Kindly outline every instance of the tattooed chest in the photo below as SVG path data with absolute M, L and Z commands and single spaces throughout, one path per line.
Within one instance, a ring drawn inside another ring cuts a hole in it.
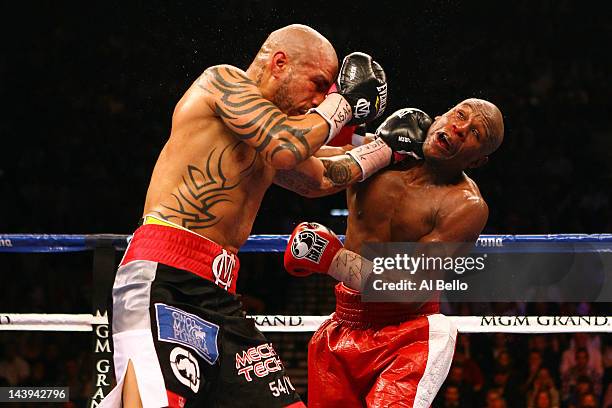
M 168 198 L 162 205 L 163 210 L 156 212 L 159 216 L 193 230 L 211 228 L 225 220 L 229 221 L 237 219 L 237 214 L 244 209 L 250 197 L 257 195 L 257 190 L 262 190 L 261 196 L 270 183 L 267 179 L 267 170 L 260 157 L 254 150 L 247 148 L 241 143 L 233 143 L 223 146 L 212 147 L 206 154 L 204 161 L 187 164 L 182 173 L 178 184 Z

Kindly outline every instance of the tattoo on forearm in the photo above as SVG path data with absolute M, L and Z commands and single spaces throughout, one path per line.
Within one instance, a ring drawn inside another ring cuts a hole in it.
M 338 160 L 330 160 L 322 158 L 322 162 L 325 168 L 325 175 L 334 185 L 339 186 L 346 186 L 351 182 L 352 178 L 351 166 L 351 162 L 354 163 L 353 159 L 349 158 Z
M 299 194 L 307 196 L 316 196 L 332 194 L 345 188 L 358 179 L 361 175 L 361 171 L 355 161 L 351 158 L 347 156 L 346 158 L 320 158 L 324 168 L 323 178 L 320 180 L 302 172 L 297 169 L 285 171 L 286 170 L 278 170 L 275 177 L 275 183 Z
M 294 170 L 277 170 L 275 177 L 275 183 L 276 183 L 290 190 L 302 195 L 307 195 L 312 192 L 320 190 L 320 186 L 318 182 L 303 174 Z
M 280 151 L 285 150 L 291 151 L 298 163 L 311 154 L 311 146 L 306 136 L 312 131 L 312 127 L 306 127 L 299 121 L 286 116 L 274 104 L 262 97 L 255 83 L 245 75 L 237 70 L 226 67 L 213 67 L 208 70 L 198 82 L 199 87 L 210 93 L 217 93 L 221 95 L 219 102 L 215 106 L 215 111 L 224 121 L 240 140 L 248 141 L 260 152 L 266 149 L 275 137 L 282 142 L 265 158 L 272 160 Z
M 220 203 L 232 201 L 231 191 L 237 187 L 242 181 L 252 173 L 257 156 L 253 151 L 252 158 L 240 172 L 236 180 L 229 181 L 223 171 L 223 165 L 228 166 L 228 155 L 240 145 L 239 142 L 225 146 L 219 153 L 216 148 L 211 150 L 206 160 L 205 171 L 192 164 L 188 166 L 182 178 L 183 182 L 179 187 L 177 194 L 172 194 L 174 203 L 161 204 L 167 210 L 163 212 L 156 212 L 159 216 L 169 221 L 174 222 L 190 229 L 203 229 L 212 227 L 222 220 L 223 216 L 216 213 L 215 206 Z

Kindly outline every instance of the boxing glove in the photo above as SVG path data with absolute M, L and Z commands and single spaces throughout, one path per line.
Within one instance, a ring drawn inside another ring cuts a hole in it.
M 356 125 L 372 121 L 383 113 L 387 103 L 387 87 L 386 76 L 382 67 L 367 54 L 355 52 L 345 56 L 336 82 L 337 92 L 329 94 L 323 102 L 313 110 L 323 117 L 328 123 L 330 128 L 326 144 L 347 124 Z
M 393 162 L 397 162 L 407 156 L 411 156 L 417 159 L 423 159 L 422 147 L 432 120 L 426 113 L 418 109 L 412 108 L 405 108 L 397 111 L 390 115 L 378 128 L 375 133 L 377 137 L 381 138 L 391 149 L 395 153 L 393 157 Z
M 296 227 L 290 237 L 284 255 L 284 265 L 287 271 L 292 275 L 301 277 L 309 275 L 313 273 L 327 273 L 332 262 L 337 252 L 343 248 L 343 244 L 333 232 L 321 224 L 303 222 Z
M 368 55 L 360 52 L 354 52 L 345 57 L 339 73 L 337 83 L 338 91 L 348 102 L 351 106 L 352 119 L 347 123 L 351 125 L 369 122 L 379 117 L 384 111 L 386 107 L 387 97 L 387 87 L 386 76 L 381 66 Z
M 369 143 L 346 152 L 360 165 L 363 180 L 382 168 L 401 160 L 410 155 L 418 159 L 422 159 L 422 145 L 426 137 L 428 129 L 432 122 L 430 117 L 422 111 L 414 108 L 404 108 L 393 113 L 380 125 L 376 132 L 377 139 Z

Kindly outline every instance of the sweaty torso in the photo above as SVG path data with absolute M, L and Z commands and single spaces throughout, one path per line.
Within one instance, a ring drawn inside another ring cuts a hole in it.
M 151 214 L 180 225 L 212 240 L 234 253 L 247 240 L 264 194 L 272 182 L 275 172 L 273 168 L 265 164 L 262 158 L 253 148 L 238 140 L 214 112 L 205 81 L 198 79 L 189 89 L 176 106 L 173 117 L 171 134 L 156 163 L 147 193 L 144 215 Z
M 434 184 L 423 179 L 419 163 L 405 163 L 402 167 L 381 171 L 363 183 L 358 183 L 349 189 L 347 195 L 349 211 L 348 225 L 345 244 L 346 248 L 359 253 L 363 242 L 419 242 L 431 233 L 444 215 L 452 213 L 452 207 L 458 205 L 457 199 L 482 198 L 476 184 L 464 174 L 456 182 L 449 184 Z
M 452 184 L 434 184 L 423 177 L 422 163 L 402 163 L 400 168 L 387 169 L 378 173 L 363 183 L 359 183 L 350 188 L 347 193 L 349 213 L 345 244 L 345 248 L 357 253 L 361 253 L 362 244 L 368 242 L 426 242 L 429 238 L 438 237 L 439 225 L 461 204 L 460 200 L 482 199 L 475 183 L 463 174 Z M 395 309 L 407 314 L 426 314 L 438 312 L 438 292 L 431 292 L 426 298 L 418 300 L 412 299 L 406 303 L 393 303 Z

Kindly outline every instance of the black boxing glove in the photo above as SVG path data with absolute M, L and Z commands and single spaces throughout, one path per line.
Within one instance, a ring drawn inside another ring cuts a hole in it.
M 390 115 L 378 128 L 375 133 L 377 137 L 381 138 L 391 149 L 395 153 L 394 158 L 394 163 L 400 160 L 407 156 L 411 156 L 417 159 L 423 159 L 423 154 L 422 147 L 427 135 L 427 132 L 432 123 L 432 119 L 424 112 L 418 109 L 412 108 L 405 108 L 397 111 Z
M 352 118 L 348 123 L 349 125 L 360 124 L 371 121 L 379 117 L 384 111 L 386 107 L 387 97 L 387 87 L 386 76 L 381 66 L 368 55 L 360 52 L 354 52 L 345 57 L 338 76 L 337 84 L 339 93 L 344 97 L 351 106 Z
M 377 139 L 346 153 L 353 158 L 361 168 L 363 180 L 382 168 L 411 156 L 422 160 L 422 146 L 432 121 L 428 115 L 419 109 L 405 108 L 395 112 L 386 119 L 379 127 L 376 132 Z
M 374 120 L 384 112 L 387 100 L 387 87 L 386 76 L 382 67 L 366 54 L 358 52 L 354 52 L 345 57 L 338 76 L 337 84 L 337 93 L 330 93 L 319 106 L 313 109 L 327 121 L 330 127 L 327 143 L 346 125 L 356 125 Z

